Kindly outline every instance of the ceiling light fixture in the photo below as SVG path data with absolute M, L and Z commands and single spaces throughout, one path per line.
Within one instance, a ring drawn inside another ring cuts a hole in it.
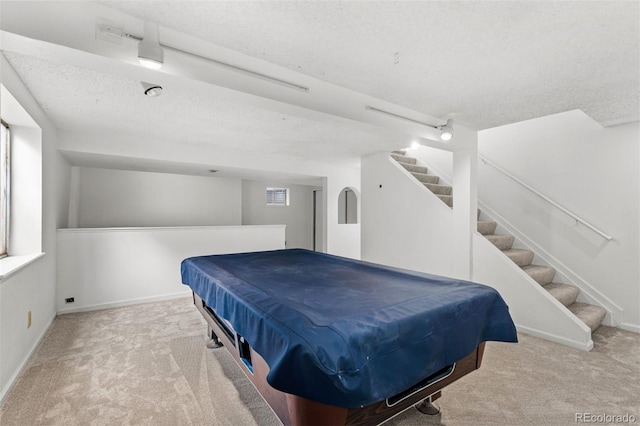
M 445 125 L 437 127 L 441 132 L 440 138 L 444 141 L 448 141 L 452 139 L 453 137 L 453 121 L 452 119 L 448 119 Z
M 154 97 L 160 96 L 162 93 L 163 89 L 160 85 L 145 82 L 141 82 L 142 85 L 144 90 L 144 94 L 147 96 Z
M 141 65 L 151 69 L 157 69 L 161 68 L 164 62 L 164 51 L 159 42 L 159 32 L 158 25 L 156 24 L 144 21 L 144 33 L 143 38 L 138 45 L 138 59 Z
M 445 125 L 435 126 L 407 117 L 373 107 L 369 106 L 365 106 L 365 109 L 392 117 L 408 121 L 435 129 L 440 131 L 440 139 L 445 142 L 451 140 L 453 137 L 453 119 L 448 119 Z
M 144 37 L 130 33 L 115 25 L 99 24 L 97 27 L 98 38 L 113 42 L 123 38 L 134 40 L 138 42 L 138 58 L 140 63 L 148 68 L 158 69 L 164 64 L 164 49 L 188 55 L 208 62 L 214 65 L 240 74 L 259 79 L 303 92 L 308 93 L 310 89 L 305 86 L 287 81 L 251 70 L 227 63 L 176 47 L 166 44 L 160 44 L 158 34 L 158 25 L 156 24 L 145 22 L 145 26 Z

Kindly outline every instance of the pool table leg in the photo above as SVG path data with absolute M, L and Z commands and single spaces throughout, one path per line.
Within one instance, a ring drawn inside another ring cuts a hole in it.
M 218 348 L 223 346 L 223 344 L 214 331 L 210 325 L 206 325 L 208 329 L 207 334 L 210 340 L 207 342 L 206 347 L 209 349 L 213 349 Z
M 433 405 L 432 403 L 436 398 L 432 397 L 435 395 L 433 395 L 426 398 L 417 404 L 415 404 L 416 409 L 422 413 L 426 415 L 435 415 L 439 413 L 440 409 Z M 436 393 L 440 395 L 440 391 Z

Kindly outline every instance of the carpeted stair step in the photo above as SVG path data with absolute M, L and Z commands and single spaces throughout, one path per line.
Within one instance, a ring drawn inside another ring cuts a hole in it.
M 599 306 L 575 302 L 580 290 L 572 285 L 552 282 L 556 274 L 555 268 L 548 266 L 531 264 L 535 255 L 531 250 L 513 248 L 514 236 L 509 234 L 495 234 L 497 224 L 493 221 L 485 221 L 477 220 L 477 231 L 486 238 L 499 249 L 517 265 L 590 328 L 593 333 L 600 325 L 606 314 L 606 310 Z M 427 174 L 427 167 L 416 165 L 417 159 L 412 157 L 407 157 L 405 151 L 396 150 L 391 153 L 392 158 L 400 164 L 407 170 L 419 181 L 450 207 L 453 207 L 452 187 L 447 185 L 439 185 L 439 176 Z M 478 219 L 481 212 L 478 208 Z
M 531 264 L 534 256 L 534 252 L 530 250 L 522 249 L 518 249 L 510 248 L 503 251 L 511 260 L 519 266 L 523 267 Z
M 448 195 L 452 195 L 452 187 L 448 185 L 444 185 L 427 183 L 423 183 L 423 185 L 427 187 L 429 190 L 435 194 Z
M 601 324 L 606 314 L 606 310 L 602 307 L 588 304 L 580 303 L 574 303 L 567 308 L 590 328 L 592 332 L 596 330 Z
M 439 177 L 436 175 L 431 175 L 422 173 L 412 172 L 410 173 L 418 180 L 423 183 L 439 184 Z
M 555 268 L 549 266 L 539 265 L 529 265 L 521 268 L 537 282 L 541 285 L 544 286 L 552 282 L 556 272 Z
M 567 307 L 574 303 L 580 291 L 576 286 L 560 283 L 555 283 L 551 282 L 553 283 L 548 284 L 543 287 L 547 291 L 562 304 Z
M 454 196 L 450 195 L 434 194 L 437 196 L 446 204 L 450 207 L 453 207 L 453 197 Z
M 483 235 L 500 250 L 506 250 L 512 248 L 515 239 L 513 235 L 507 234 L 493 234 L 489 235 Z
M 413 173 L 413 172 L 425 174 L 427 173 L 427 168 L 423 166 L 414 165 L 412 164 L 408 164 L 400 162 L 399 164 L 400 164 L 408 171 Z
M 391 157 L 396 161 L 400 163 L 416 165 L 417 159 L 412 157 L 409 157 L 402 155 L 391 154 Z
M 482 221 L 478 220 L 477 223 L 477 230 L 480 234 L 485 235 L 494 234 L 497 226 L 497 223 L 494 221 Z

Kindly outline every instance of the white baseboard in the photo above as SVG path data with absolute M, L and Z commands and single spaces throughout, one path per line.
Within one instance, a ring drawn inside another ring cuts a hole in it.
M 190 297 L 192 293 L 189 291 L 182 292 L 150 297 L 104 304 L 81 307 L 59 311 L 50 318 L 46 326 L 30 350 L 25 358 L 16 370 L 0 393 L 0 406 L 4 400 L 30 360 L 53 323 L 54 319 L 58 315 L 77 312 L 81 312 L 97 310 L 153 302 L 168 300 L 179 298 Z
M 5 386 L 0 393 L 0 406 L 3 403 L 5 398 L 9 393 L 16 381 L 21 376 L 24 369 L 39 346 L 44 337 L 47 333 L 54 321 L 56 315 L 54 314 L 49 320 L 46 326 L 22 362 L 18 367 Z
M 567 339 L 563 337 L 537 330 L 515 324 L 518 331 L 528 335 L 550 341 L 584 351 L 592 351 L 594 344 L 591 339 L 586 342 L 580 342 L 572 340 Z
M 56 315 L 61 315 L 65 314 L 83 312 L 106 309 L 139 304 L 156 302 L 161 301 L 182 298 L 191 296 L 191 291 L 181 292 L 143 298 L 126 300 L 101 304 L 77 307 L 59 310 Z
M 618 327 L 625 330 L 636 333 L 640 333 L 640 325 L 633 324 L 627 323 L 623 323 L 618 326 Z

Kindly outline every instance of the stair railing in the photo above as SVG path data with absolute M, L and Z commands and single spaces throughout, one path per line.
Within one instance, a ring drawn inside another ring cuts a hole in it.
M 505 175 L 539 197 L 552 205 L 572 218 L 578 223 L 582 224 L 605 239 L 609 241 L 614 238 L 606 233 L 570 211 L 534 188 L 530 186 L 500 166 L 480 155 L 477 156 L 482 162 L 491 166 Z

